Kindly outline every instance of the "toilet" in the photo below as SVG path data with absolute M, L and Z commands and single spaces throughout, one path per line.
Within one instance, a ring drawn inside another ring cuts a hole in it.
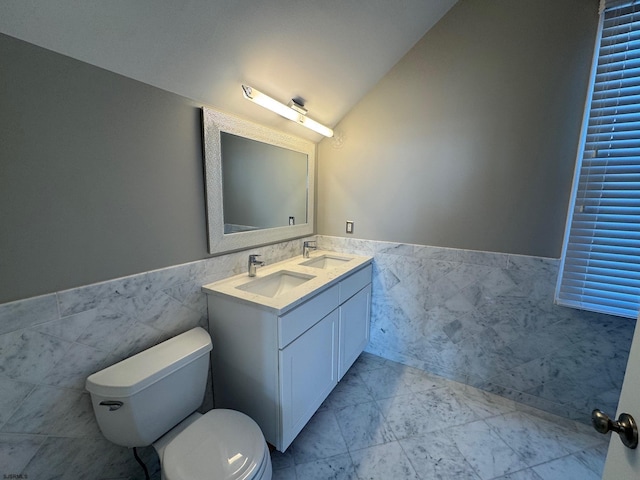
M 259 426 L 245 414 L 228 409 L 214 409 L 204 414 L 196 412 L 204 397 L 209 365 L 209 353 L 212 348 L 211 338 L 204 329 L 197 327 L 89 376 L 86 381 L 86 388 L 90 392 L 96 420 L 104 436 L 113 443 L 128 447 L 154 446 L 159 455 L 163 480 L 269 480 L 273 477 L 269 450 Z

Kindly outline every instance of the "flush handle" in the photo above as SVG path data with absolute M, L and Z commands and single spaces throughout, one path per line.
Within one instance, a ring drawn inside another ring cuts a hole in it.
M 123 406 L 123 402 L 119 401 L 101 401 L 99 405 L 103 406 L 107 406 L 109 407 L 109 411 L 113 411 L 117 410 L 121 407 Z
M 633 417 L 626 413 L 621 413 L 617 421 L 613 421 L 605 413 L 598 409 L 592 411 L 592 423 L 595 429 L 600 433 L 605 434 L 611 431 L 618 433 L 623 444 L 630 449 L 635 449 L 638 445 L 638 430 L 637 425 Z

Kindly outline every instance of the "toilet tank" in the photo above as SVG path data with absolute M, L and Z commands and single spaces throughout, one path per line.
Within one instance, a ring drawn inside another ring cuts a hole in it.
M 86 381 L 86 388 L 90 393 L 97 422 L 104 436 L 113 443 L 129 447 L 149 445 L 195 411 L 202 403 L 206 386 L 210 352 L 212 348 L 211 338 L 204 329 L 198 327 L 170 339 L 89 376 Z

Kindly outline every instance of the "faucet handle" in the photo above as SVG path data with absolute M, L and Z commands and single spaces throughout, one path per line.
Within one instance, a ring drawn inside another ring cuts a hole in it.
M 317 249 L 317 245 L 316 241 L 304 241 L 303 244 L 303 257 L 305 258 L 309 258 L 309 250 L 315 250 Z
M 256 267 L 259 266 L 264 266 L 265 262 L 257 260 L 257 257 L 262 256 L 258 254 L 251 254 L 249 255 L 248 264 L 248 274 L 251 278 L 252 277 L 256 276 Z

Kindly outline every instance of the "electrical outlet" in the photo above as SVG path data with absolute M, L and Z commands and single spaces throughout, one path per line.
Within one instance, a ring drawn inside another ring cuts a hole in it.
M 289 224 L 290 226 L 295 225 L 295 217 L 293 216 L 289 216 Z
M 349 234 L 353 234 L 354 222 L 352 221 L 346 221 L 346 233 Z

